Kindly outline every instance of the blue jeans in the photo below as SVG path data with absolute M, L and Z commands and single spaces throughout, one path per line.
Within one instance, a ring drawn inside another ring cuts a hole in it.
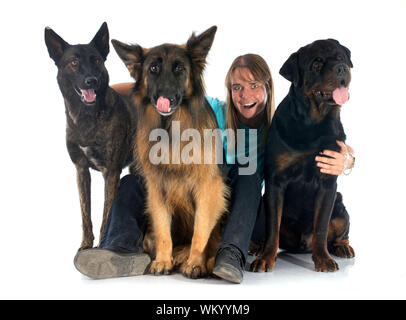
M 232 189 L 229 214 L 220 246 L 220 248 L 231 246 L 237 247 L 241 252 L 244 258 L 246 258 L 252 233 L 252 241 L 258 242 L 264 239 L 265 231 L 265 218 L 262 198 L 261 193 L 261 181 L 257 174 L 246 176 L 238 175 L 237 166 L 233 166 L 228 174 L 228 183 Z M 143 179 L 137 175 L 126 175 L 120 181 L 118 192 L 113 202 L 107 222 L 105 232 L 99 247 L 116 251 L 137 253 L 142 251 L 142 243 L 146 227 L 145 205 L 146 201 L 146 191 Z
M 145 214 L 146 191 L 144 182 L 141 176 L 129 174 L 123 177 L 120 181 L 117 194 L 114 200 L 111 208 L 109 214 L 104 234 L 100 243 L 99 247 L 121 252 L 138 253 L 142 252 L 142 244 L 146 228 L 147 222 Z
M 228 174 L 228 182 L 231 189 L 231 198 L 228 218 L 224 229 L 221 242 L 218 250 L 228 247 L 236 248 L 240 251 L 243 258 L 243 263 L 246 263 L 250 241 L 258 243 L 265 239 L 265 220 L 264 203 L 262 195 L 262 180 L 257 173 L 250 175 L 238 175 L 238 166 L 234 165 L 230 170 Z

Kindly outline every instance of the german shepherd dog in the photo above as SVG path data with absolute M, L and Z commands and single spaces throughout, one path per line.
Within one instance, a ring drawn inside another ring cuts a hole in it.
M 342 202 L 342 196 L 337 191 L 337 176 L 320 173 L 320 169 L 316 166 L 315 157 L 322 151 L 327 149 L 339 152 L 340 149 L 336 141 L 345 141 L 346 137 L 340 118 L 340 108 L 348 99 L 348 88 L 351 78 L 350 69 L 353 65 L 350 59 L 350 51 L 335 40 L 330 39 L 316 41 L 293 53 L 280 70 L 280 74 L 293 83 L 289 93 L 277 108 L 268 134 L 265 158 L 265 206 L 267 214 L 267 238 L 262 256 L 253 262 L 250 268 L 254 271 L 272 271 L 276 260 L 278 247 L 294 252 L 311 252 L 316 271 L 331 272 L 338 270 L 338 266 L 329 253 L 346 258 L 354 257 L 354 251 L 349 244 L 348 236 L 349 230 L 349 216 Z
M 104 64 L 109 51 L 109 36 L 107 24 L 104 23 L 89 44 L 71 45 L 66 42 L 50 28 L 45 28 L 45 40 L 50 56 L 55 62 L 58 69 L 57 82 L 64 98 L 67 123 L 66 135 L 67 147 L 70 157 L 76 168 L 82 218 L 83 237 L 80 249 L 92 248 L 94 238 L 92 229 L 90 189 L 91 180 L 89 168 L 100 171 L 103 175 L 105 183 L 105 193 L 103 219 L 100 234 L 100 241 L 103 234 L 108 214 L 117 190 L 122 169 L 132 162 L 132 152 L 133 136 L 135 129 L 135 117 L 123 98 L 108 86 L 109 76 Z
M 168 274 L 173 270 L 178 270 L 188 277 L 197 278 L 211 273 L 219 239 L 219 221 L 226 209 L 226 199 L 228 191 L 219 164 L 188 164 L 182 163 L 152 164 L 149 155 L 155 143 L 149 137 L 153 129 L 165 129 L 171 138 L 168 152 L 171 160 L 175 158 L 174 146 L 179 146 L 181 153 L 185 147 L 185 142 L 172 136 L 176 120 L 180 127 L 180 132 L 190 128 L 196 129 L 203 137 L 203 129 L 218 129 L 214 113 L 205 98 L 202 74 L 217 28 L 214 26 L 198 36 L 193 33 L 185 45 L 165 44 L 148 49 L 144 49 L 138 45 L 128 45 L 116 40 L 111 40 L 115 49 L 136 81 L 131 96 L 132 103 L 137 110 L 137 132 L 134 150 L 134 157 L 141 173 L 145 178 L 147 193 L 147 212 L 150 218 L 150 227 L 154 240 L 154 248 L 145 244 L 148 237 L 144 238 L 144 249 L 156 257 L 150 265 L 150 274 Z

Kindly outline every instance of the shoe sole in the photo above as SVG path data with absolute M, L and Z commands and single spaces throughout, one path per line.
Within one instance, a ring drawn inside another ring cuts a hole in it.
M 96 248 L 79 251 L 74 258 L 74 264 L 77 270 L 83 274 L 93 279 L 102 279 L 120 277 L 124 277 L 142 275 L 144 273 L 151 261 L 149 255 L 144 253 L 136 254 L 123 254 L 104 249 L 99 249 Z
M 222 265 L 223 266 L 218 266 L 213 269 L 213 274 L 223 279 L 233 283 L 240 284 L 243 279 L 242 275 L 241 277 L 236 276 L 236 274 L 239 274 L 239 270 L 230 265 L 226 266 Z

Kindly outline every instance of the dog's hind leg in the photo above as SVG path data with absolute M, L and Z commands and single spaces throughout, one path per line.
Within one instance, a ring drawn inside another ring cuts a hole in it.
M 106 170 L 108 171 L 103 172 L 103 176 L 105 184 L 104 193 L 104 203 L 103 218 L 100 231 L 99 244 L 104 234 L 105 228 L 107 222 L 108 216 L 110 210 L 115 197 L 117 193 L 120 177 L 121 171 L 110 171 Z
M 328 247 L 329 251 L 336 256 L 343 258 L 353 258 L 355 255 L 354 249 L 350 246 L 348 237 L 350 225 L 349 216 L 347 211 L 343 203 L 341 194 L 337 192 L 337 195 L 333 210 L 328 232 Z
M 82 218 L 82 229 L 83 233 L 82 238 L 82 242 L 79 250 L 81 250 L 93 247 L 93 243 L 94 237 L 92 229 L 91 212 L 91 189 L 90 191 L 91 179 L 89 169 L 88 167 L 81 167 L 77 165 L 76 167 L 77 173 L 77 182 L 79 193 L 81 210 Z
M 345 222 L 340 219 L 335 219 L 331 221 L 329 229 L 329 235 L 334 233 L 334 241 L 330 244 L 329 242 L 329 251 L 334 255 L 341 258 L 352 258 L 356 256 L 354 250 L 349 243 L 349 239 L 343 233 L 339 234 L 343 229 L 339 229 L 345 225 Z

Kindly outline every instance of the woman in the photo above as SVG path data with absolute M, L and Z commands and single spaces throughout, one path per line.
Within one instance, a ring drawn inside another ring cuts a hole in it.
M 237 170 L 239 166 L 238 162 L 228 156 L 227 163 L 237 163 L 230 168 L 228 176 L 232 192 L 230 204 L 230 213 L 216 257 L 213 273 L 218 276 L 231 282 L 240 283 L 243 278 L 243 272 L 247 257 L 250 240 L 257 244 L 265 239 L 265 218 L 262 197 L 264 150 L 266 132 L 270 125 L 274 110 L 273 82 L 269 68 L 266 63 L 259 55 L 248 54 L 236 58 L 230 68 L 226 77 L 227 97 L 227 108 L 223 103 L 223 108 L 226 109 L 226 128 L 239 129 L 257 129 L 258 134 L 257 153 L 257 170 L 255 174 L 249 175 L 238 175 Z M 333 158 L 327 158 L 322 156 L 316 157 L 317 165 L 321 168 L 321 172 L 329 174 L 340 174 L 347 168 L 351 168 L 353 160 L 347 162 L 347 147 L 340 141 L 341 153 L 326 150 L 323 154 Z M 216 113 L 220 128 L 222 122 L 218 111 Z
M 266 133 L 271 123 L 274 110 L 273 82 L 269 68 L 263 58 L 254 54 L 246 54 L 235 59 L 226 75 L 227 103 L 211 98 L 207 98 L 215 113 L 220 129 L 245 130 L 245 150 L 239 151 L 239 147 L 230 149 L 238 152 L 231 154 L 227 152 L 232 146 L 228 145 L 227 137 L 223 141 L 227 156 L 228 170 L 228 182 L 232 191 L 228 218 L 216 257 L 213 273 L 226 280 L 235 283 L 240 283 L 243 278 L 243 272 L 247 257 L 248 248 L 251 240 L 255 243 L 262 241 L 265 237 L 263 203 L 262 198 L 264 151 Z M 105 233 L 98 249 L 81 250 L 75 258 L 75 265 L 81 273 L 93 278 L 103 278 L 143 274 L 150 260 L 148 255 L 142 253 L 142 243 L 146 224 L 143 212 L 145 204 L 145 189 L 140 177 L 133 175 L 127 175 L 121 179 L 119 189 L 110 212 Z M 339 175 L 354 162 L 347 160 L 347 146 L 340 142 L 341 152 L 325 151 L 323 154 L 332 158 L 320 156 L 316 158 L 317 164 L 323 173 Z M 240 161 L 247 153 L 253 156 L 248 160 L 256 163 L 256 173 L 247 175 L 238 174 L 243 166 Z M 133 83 L 125 83 L 111 87 L 121 94 L 129 95 Z M 257 130 L 257 142 L 253 145 L 250 141 L 249 129 Z

